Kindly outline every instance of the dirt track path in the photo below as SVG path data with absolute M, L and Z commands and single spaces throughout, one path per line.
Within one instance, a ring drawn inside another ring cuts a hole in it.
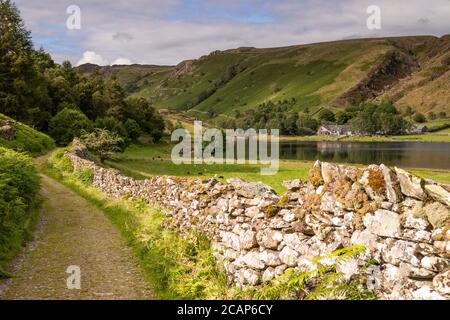
M 149 299 L 153 297 L 146 287 L 146 283 L 131 250 L 125 243 L 118 232 L 102 211 L 97 208 L 59 183 L 43 175 L 42 182 L 41 196 L 44 200 L 41 215 L 41 221 L 37 229 L 36 240 L 28 244 L 24 251 L 12 264 L 13 278 L 2 284 L 3 288 L 0 288 L 0 299 Z M 69 266 L 79 266 L 81 271 L 81 289 L 68 290 L 66 280 L 71 275 L 65 272 Z

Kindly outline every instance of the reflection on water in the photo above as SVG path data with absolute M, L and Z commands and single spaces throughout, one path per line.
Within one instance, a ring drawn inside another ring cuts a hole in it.
M 450 169 L 450 143 L 401 142 L 295 142 L 282 142 L 280 145 L 280 159 L 286 159 L 309 160 L 317 160 L 342 163 L 377 164 L 383 163 L 387 165 L 414 168 Z

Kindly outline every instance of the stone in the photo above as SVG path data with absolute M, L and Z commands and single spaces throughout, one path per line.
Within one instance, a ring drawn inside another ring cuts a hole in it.
M 423 189 L 422 186 L 424 182 L 422 179 L 409 173 L 402 169 L 395 167 L 395 171 L 397 175 L 400 185 L 402 193 L 407 196 L 415 198 L 421 200 L 426 200 L 426 194 Z
M 450 219 L 450 209 L 438 202 L 433 202 L 424 206 L 424 211 L 427 217 L 429 222 L 433 225 L 434 228 L 437 228 L 441 226 L 449 219 Z
M 282 216 L 284 221 L 287 222 L 292 222 L 297 219 L 295 214 L 289 210 L 285 209 L 281 209 L 283 210 L 280 210 L 279 215 L 281 215 Z
M 264 248 L 271 249 L 277 249 L 279 244 L 280 244 L 283 239 L 283 234 L 279 231 L 268 229 L 263 229 L 265 230 L 260 230 L 257 234 L 257 240 L 259 245 Z
M 324 211 L 332 213 L 339 210 L 339 208 L 337 205 L 337 203 L 330 192 L 326 192 L 322 197 L 320 209 L 322 211 Z
M 414 299 L 419 300 L 446 300 L 446 298 L 441 295 L 434 290 L 429 286 L 424 286 L 412 292 L 412 295 Z
M 415 257 L 415 253 L 417 248 L 417 244 L 413 242 L 401 240 L 386 239 L 381 251 L 382 258 L 386 262 L 393 265 L 399 266 L 401 262 L 411 263 L 414 266 L 420 266 L 420 261 Z
M 257 216 L 260 212 L 260 211 L 258 207 L 254 206 L 255 207 L 250 207 L 246 209 L 245 210 L 245 215 L 252 218 L 255 216 Z
M 434 199 L 444 204 L 448 207 L 450 207 L 450 192 L 449 192 L 442 187 L 438 185 L 425 185 L 425 189 L 428 194 Z
M 417 242 L 420 242 L 431 243 L 432 233 L 424 230 L 406 229 L 404 230 L 403 230 L 401 238 Z
M 403 218 L 404 216 L 403 226 L 406 228 L 414 229 L 419 230 L 426 230 L 431 227 L 429 222 L 426 220 L 422 218 L 417 218 L 415 215 L 413 210 L 409 210 L 405 212 Z
M 349 280 L 350 280 L 352 276 L 359 273 L 359 268 L 358 263 L 356 259 L 351 259 L 351 260 L 344 262 L 340 264 L 337 264 L 336 269 L 337 272 L 341 272 L 343 275 L 344 279 Z
M 265 250 L 259 253 L 259 259 L 264 262 L 267 266 L 276 267 L 280 265 L 281 265 L 281 261 L 279 257 L 279 252 L 277 251 L 269 250 Z
M 239 236 L 240 247 L 245 250 L 247 250 L 255 247 L 256 245 L 257 247 L 256 232 L 249 230 L 245 230 L 247 231 L 243 231 Z
M 262 276 L 262 280 L 263 282 L 267 282 L 275 278 L 276 276 L 275 269 L 271 267 L 268 267 L 264 272 Z
M 382 163 L 379 167 L 383 175 L 385 182 L 385 188 L 387 200 L 391 203 L 397 203 L 401 201 L 403 197 L 400 189 L 399 182 L 397 177 L 391 169 L 383 164 Z
M 239 251 L 241 250 L 240 240 L 238 235 L 234 233 L 230 232 L 223 231 L 221 234 L 222 242 L 229 248 Z
M 335 180 L 338 172 L 338 168 L 330 163 L 324 162 L 321 166 L 321 174 L 323 179 L 323 183 L 328 184 Z
M 294 233 L 290 234 L 285 234 L 283 238 L 284 244 L 295 250 L 301 246 L 303 240 L 307 239 L 308 238 L 303 235 L 301 235 L 297 233 Z
M 264 262 L 260 260 L 260 256 L 258 252 L 250 252 L 242 256 L 242 261 L 248 266 L 255 269 L 259 269 L 261 270 L 265 268 L 265 264 Z
M 443 295 L 450 295 L 450 269 L 438 275 L 433 278 L 433 286 L 436 291 Z
M 224 258 L 228 260 L 235 260 L 239 257 L 240 253 L 239 252 L 232 249 L 226 249 L 224 253 Z
M 303 181 L 299 179 L 297 179 L 293 180 L 283 181 L 282 184 L 287 190 L 292 191 L 296 191 L 300 189 L 304 186 L 304 182 Z
M 299 256 L 299 253 L 291 248 L 287 246 L 283 248 L 279 255 L 280 260 L 285 264 L 292 267 L 293 266 L 297 265 L 297 261 Z
M 237 274 L 240 284 L 244 285 L 247 284 L 251 286 L 255 286 L 259 284 L 260 282 L 260 274 L 257 272 L 253 270 L 249 269 L 240 269 Z
M 450 264 L 450 260 L 448 259 L 432 256 L 426 256 L 422 258 L 421 262 L 421 266 L 426 269 L 436 272 L 440 272 L 447 268 Z
M 242 196 L 248 198 L 252 198 L 258 196 L 263 196 L 267 193 L 272 193 L 273 189 L 268 186 L 264 184 L 259 182 L 257 183 L 252 183 L 244 181 L 240 179 L 233 178 L 231 179 L 227 179 L 227 181 L 230 185 L 234 187 L 237 193 Z
M 0 138 L 5 139 L 3 140 L 11 141 L 15 139 L 16 138 L 16 134 L 17 130 L 11 125 L 7 124 L 6 125 L 0 126 Z
M 366 214 L 363 221 L 366 228 L 371 232 L 379 236 L 386 237 L 398 237 L 400 234 L 400 217 L 398 213 L 391 211 L 380 209 L 376 211 L 374 215 L 370 214 Z

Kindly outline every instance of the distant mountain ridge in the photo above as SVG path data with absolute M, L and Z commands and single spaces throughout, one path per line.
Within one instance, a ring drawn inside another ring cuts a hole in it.
M 283 100 L 293 101 L 292 109 L 298 112 L 307 108 L 313 112 L 325 108 L 337 109 L 364 101 L 390 96 L 401 111 L 409 106 L 416 111 L 437 113 L 444 111 L 450 114 L 450 34 L 442 37 L 424 36 L 346 40 L 314 44 L 262 49 L 247 47 L 214 52 L 195 60 L 184 61 L 176 66 L 136 65 L 100 67 L 90 64 L 82 65 L 77 68 L 87 76 L 97 69 L 102 77 L 115 76 L 131 95 L 148 99 L 157 108 L 184 111 L 190 116 L 212 119 L 233 116 L 235 112 L 251 109 L 264 102 Z

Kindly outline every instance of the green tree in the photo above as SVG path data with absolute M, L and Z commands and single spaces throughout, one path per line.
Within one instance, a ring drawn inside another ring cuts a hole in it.
M 333 112 L 327 109 L 323 109 L 319 111 L 318 115 L 318 119 L 321 123 L 328 122 L 335 122 L 335 116 Z
M 422 123 L 426 122 L 426 120 L 425 116 L 421 113 L 416 113 L 413 118 L 414 121 L 418 123 Z
M 124 124 L 124 126 L 128 135 L 128 136 L 132 141 L 136 141 L 141 135 L 142 134 L 142 130 L 137 122 L 133 119 L 127 119 L 127 120 Z
M 36 91 L 39 81 L 33 58 L 34 52 L 29 31 L 25 27 L 24 23 L 16 6 L 10 0 L 2 0 L 0 3 L 0 104 L 0 112 L 23 121 L 31 121 L 28 112 L 28 108 L 36 105 L 40 102 L 36 100 Z
M 61 111 L 50 120 L 49 127 L 49 133 L 55 140 L 59 145 L 67 145 L 72 141 L 74 137 L 79 137 L 86 131 L 91 131 L 93 126 L 91 121 L 80 111 L 66 108 Z
M 433 112 L 431 112 L 433 111 L 429 112 L 427 116 L 430 121 L 435 120 L 437 119 L 437 115 Z
M 440 112 L 439 115 L 440 120 L 441 119 L 445 119 L 447 116 L 446 112 Z
M 100 160 L 102 163 L 106 160 L 111 158 L 115 152 L 121 152 L 124 150 L 120 147 L 123 143 L 123 139 L 118 135 L 105 129 L 96 128 L 93 132 L 83 135 L 80 139 L 83 144 L 88 148 L 88 150 L 99 156 Z

